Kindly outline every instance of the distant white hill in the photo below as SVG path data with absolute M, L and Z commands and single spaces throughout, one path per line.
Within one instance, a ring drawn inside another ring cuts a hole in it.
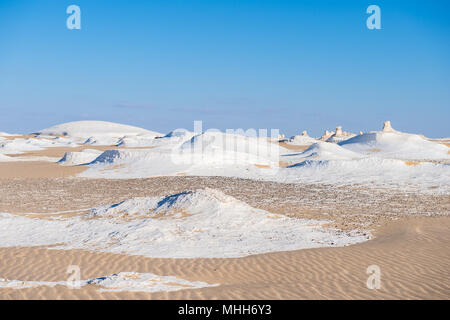
M 138 127 L 103 121 L 78 121 L 76 122 L 72 122 L 60 124 L 37 132 L 42 135 L 58 135 L 76 137 L 88 139 L 93 137 L 97 138 L 102 137 L 121 138 L 125 136 L 138 135 L 155 136 L 153 137 L 163 136 L 163 134 Z
M 404 133 L 396 131 L 390 131 L 386 132 L 372 132 L 359 135 L 345 141 L 339 143 L 339 145 L 352 151 L 368 155 L 379 156 L 386 158 L 401 159 L 450 159 L 449 148 L 442 144 L 427 140 L 420 135 Z

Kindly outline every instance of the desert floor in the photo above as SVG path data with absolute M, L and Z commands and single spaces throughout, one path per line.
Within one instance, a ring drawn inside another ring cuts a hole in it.
M 83 279 L 123 272 L 144 272 L 177 277 L 191 281 L 202 281 L 220 286 L 159 293 L 132 292 L 102 293 L 89 285 L 77 290 L 63 286 L 22 289 L 0 289 L 0 299 L 380 299 L 450 299 L 450 200 L 448 196 L 420 194 L 412 191 L 398 191 L 357 187 L 338 187 L 320 184 L 310 185 L 286 184 L 220 177 L 160 177 L 145 179 L 111 180 L 73 178 L 83 167 L 62 167 L 54 163 L 34 161 L 0 163 L 0 211 L 21 215 L 38 212 L 40 218 L 45 219 L 47 213 L 64 212 L 60 215 L 80 214 L 92 207 L 115 203 L 134 197 L 167 195 L 181 191 L 209 187 L 216 188 L 255 207 L 295 217 L 332 220 L 331 225 L 347 230 L 361 228 L 372 231 L 374 240 L 346 247 L 312 249 L 264 254 L 232 259 L 158 259 L 134 256 L 73 250 L 67 251 L 36 247 L 0 248 L 0 278 L 40 281 L 65 281 L 68 276 L 66 271 L 69 265 L 79 265 Z M 369 275 L 365 272 L 370 265 L 378 265 L 381 271 L 381 289 L 369 290 L 365 284 Z

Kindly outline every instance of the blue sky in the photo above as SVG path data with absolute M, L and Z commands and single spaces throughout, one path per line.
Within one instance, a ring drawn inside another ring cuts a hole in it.
M 450 1 L 319 1 L 250 0 L 228 1 L 203 0 L 101 1 L 94 0 L 50 1 L 0 0 L 0 131 L 15 132 L 30 132 L 63 122 L 81 120 L 105 120 L 135 125 L 162 132 L 177 128 L 193 129 L 193 120 L 203 120 L 204 128 L 278 128 L 290 136 L 305 129 L 315 136 L 340 124 L 348 131 L 381 129 L 382 121 L 390 119 L 395 128 L 404 131 L 419 132 L 431 137 L 450 136 Z M 82 30 L 66 29 L 66 8 L 73 3 L 80 6 L 82 14 Z M 376 3 L 381 9 L 382 30 L 367 30 L 366 25 L 366 7 Z

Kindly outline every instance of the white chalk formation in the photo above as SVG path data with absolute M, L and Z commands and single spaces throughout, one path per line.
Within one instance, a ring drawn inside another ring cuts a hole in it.
M 291 218 L 252 207 L 244 202 L 225 194 L 219 190 L 207 188 L 182 192 L 162 197 L 133 198 L 114 204 L 93 208 L 86 215 L 79 217 L 70 217 L 54 220 L 37 219 L 4 213 L 0 213 L 0 247 L 57 245 L 52 249 L 79 249 L 144 256 L 158 258 L 235 258 L 277 251 L 284 251 L 333 246 L 344 246 L 369 240 L 367 234 L 340 232 L 335 229 L 322 226 L 328 221 Z
M 328 138 L 324 141 L 336 143 L 341 142 L 348 139 L 353 137 L 357 135 L 355 134 L 350 132 L 346 132 L 342 130 L 342 126 L 337 126 L 336 131 Z
M 71 166 L 78 165 L 87 164 L 93 161 L 104 152 L 98 150 L 92 149 L 87 149 L 77 152 L 66 152 L 64 156 L 58 161 L 59 164 L 65 166 Z
M 385 121 L 383 127 L 382 132 L 398 132 L 392 128 L 391 123 L 390 121 Z
M 87 280 L 80 280 L 78 284 L 81 287 L 89 285 L 98 287 L 98 292 L 118 292 L 122 291 L 137 292 L 164 292 L 217 286 L 219 284 L 210 284 L 198 281 L 192 282 L 172 276 L 163 276 L 147 273 L 124 272 L 95 278 Z M 17 290 L 31 288 L 64 286 L 70 288 L 75 284 L 68 281 L 34 281 L 12 280 L 0 278 L 0 288 L 8 288 Z
M 319 138 L 319 140 L 324 141 L 325 141 L 331 137 L 334 133 L 333 131 L 329 132 L 331 131 L 325 130 L 324 134 Z
M 13 161 L 44 161 L 57 162 L 57 158 L 26 155 L 22 157 L 7 156 L 54 147 L 87 147 L 87 142 L 101 145 L 117 143 L 119 148 L 115 147 L 100 154 L 100 151 L 75 149 L 67 154 L 59 161 L 59 165 L 86 165 L 86 170 L 77 175 L 81 177 L 119 179 L 146 178 L 156 176 L 178 175 L 197 176 L 221 176 L 295 183 L 305 182 L 360 183 L 370 181 L 371 185 L 416 186 L 426 192 L 446 192 L 450 189 L 448 162 L 450 158 L 448 143 L 449 139 L 429 139 L 419 134 L 405 133 L 393 130 L 391 122 L 387 121 L 376 131 L 367 131 L 351 138 L 353 134 L 345 131 L 340 125 L 332 132 L 327 130 L 320 140 L 308 136 L 308 132 L 300 130 L 291 140 L 279 135 L 285 144 L 279 145 L 276 134 L 273 138 L 253 138 L 237 135 L 210 132 L 198 134 L 184 130 L 172 132 L 160 138 L 151 133 L 141 132 L 137 129 L 96 122 L 63 124 L 51 129 L 42 130 L 40 135 L 23 135 L 19 137 L 0 138 L 0 162 Z M 346 152 L 342 148 L 358 153 L 362 158 Z M 317 142 L 322 146 L 305 151 Z M 303 147 L 290 149 L 289 145 Z M 412 166 L 406 160 L 414 161 Z M 86 140 L 82 135 L 90 135 Z M 61 136 L 52 136 L 48 134 L 58 134 Z M 340 148 L 332 148 L 337 144 Z
M 309 146 L 310 145 L 317 142 L 318 140 L 309 136 L 306 130 L 303 130 L 301 134 L 302 135 L 296 135 L 291 137 L 286 143 L 293 145 Z

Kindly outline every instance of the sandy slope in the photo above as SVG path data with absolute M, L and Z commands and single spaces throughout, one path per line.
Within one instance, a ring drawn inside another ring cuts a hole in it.
M 235 259 L 151 259 L 133 256 L 93 253 L 78 251 L 56 251 L 39 248 L 22 248 L 0 249 L 0 277 L 12 279 L 57 281 L 67 279 L 66 269 L 70 265 L 80 265 L 83 278 L 94 277 L 125 271 L 148 272 L 163 275 L 170 275 L 193 281 L 204 281 L 210 283 L 221 283 L 218 287 L 162 293 L 100 293 L 91 285 L 78 290 L 73 290 L 60 286 L 54 288 L 44 287 L 20 290 L 0 289 L 0 299 L 93 299 L 114 299 L 118 298 L 137 299 L 314 299 L 371 299 L 375 298 L 388 299 L 448 299 L 450 295 L 450 253 L 448 249 L 450 242 L 450 219 L 447 217 L 406 219 L 384 226 L 378 230 L 376 239 L 365 243 L 343 248 L 326 248 L 274 253 Z M 374 263 L 381 267 L 381 290 L 369 290 L 366 286 L 367 275 L 366 268 Z
M 62 178 L 74 176 L 79 173 L 83 172 L 86 168 L 82 166 L 78 166 L 66 167 L 61 166 L 57 163 L 40 161 L 31 161 L 29 162 L 12 162 L 4 163 L 0 162 L 0 180 L 4 179 L 13 178 L 45 178 L 49 177 L 56 178 Z
M 118 149 L 120 148 L 116 146 L 101 146 L 83 145 L 85 146 L 69 147 L 58 147 L 48 148 L 41 150 L 29 151 L 19 154 L 11 154 L 7 155 L 12 159 L 7 162 L 0 162 L 0 179 L 21 178 L 61 178 L 72 177 L 86 170 L 88 166 L 62 166 L 56 162 L 63 157 L 65 153 L 82 151 L 88 149 L 92 149 L 102 151 Z M 132 148 L 135 149 L 150 149 L 150 147 L 144 147 L 142 148 Z M 45 158 L 53 161 L 41 161 L 42 158 Z
M 113 146 L 101 146 L 83 145 L 85 146 L 69 147 L 59 147 L 47 148 L 42 150 L 30 151 L 24 152 L 20 154 L 10 154 L 7 156 L 19 158 L 34 157 L 52 157 L 59 158 L 63 157 L 66 152 L 78 152 L 87 149 L 93 149 L 101 151 L 111 150 L 112 149 L 116 149 L 119 147 Z

